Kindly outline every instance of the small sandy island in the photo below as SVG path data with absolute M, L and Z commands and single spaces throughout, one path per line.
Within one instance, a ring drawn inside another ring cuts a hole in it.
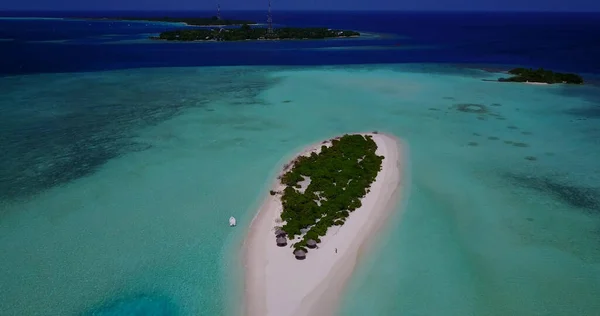
M 249 233 L 243 247 L 244 273 L 244 304 L 243 313 L 248 316 L 331 315 L 337 311 L 341 295 L 347 282 L 360 258 L 364 248 L 381 228 L 395 209 L 401 193 L 402 163 L 402 147 L 400 141 L 388 134 L 363 134 L 370 135 L 377 146 L 376 154 L 384 157 L 381 168 L 365 197 L 361 200 L 362 206 L 351 212 L 343 225 L 330 227 L 316 249 L 310 249 L 303 260 L 297 260 L 290 245 L 280 247 L 276 245 L 275 226 L 282 226 L 280 216 L 282 209 L 280 195 L 269 195 L 251 224 Z M 331 146 L 331 140 L 310 147 L 298 154 L 307 156 L 314 152 L 319 153 L 322 145 Z M 282 191 L 286 187 L 277 180 L 272 191 Z M 287 164 L 281 175 L 292 169 L 292 165 Z

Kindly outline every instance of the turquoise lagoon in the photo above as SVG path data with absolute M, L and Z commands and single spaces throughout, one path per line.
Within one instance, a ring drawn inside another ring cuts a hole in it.
M 0 309 L 3 315 L 225 315 L 234 313 L 240 297 L 239 250 L 249 224 L 283 160 L 307 144 L 342 133 L 378 130 L 403 138 L 409 146 L 410 189 L 379 241 L 361 264 L 345 295 L 341 315 L 596 315 L 600 313 L 600 158 L 597 87 L 539 86 L 481 81 L 496 78 L 499 74 L 452 66 L 413 64 L 299 68 L 273 67 L 161 68 L 88 73 L 44 74 L 0 78 L 4 170 L 1 170 L 0 239 Z M 226 222 L 231 215 L 238 217 L 238 227 L 231 229 Z

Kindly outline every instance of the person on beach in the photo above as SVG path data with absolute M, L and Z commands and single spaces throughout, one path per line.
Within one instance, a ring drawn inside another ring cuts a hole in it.
M 337 253 L 337 248 L 335 248 L 335 253 Z

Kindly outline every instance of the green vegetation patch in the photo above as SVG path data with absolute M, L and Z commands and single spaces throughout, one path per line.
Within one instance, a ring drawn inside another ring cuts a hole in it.
M 535 82 L 552 84 L 556 83 L 577 84 L 583 84 L 584 82 L 582 77 L 576 74 L 568 73 L 561 73 L 555 72 L 541 68 L 536 70 L 529 68 L 516 68 L 509 71 L 509 75 L 510 74 L 514 76 L 507 78 L 499 78 L 498 81 L 505 82 Z
M 266 28 L 252 28 L 249 24 L 245 24 L 238 28 L 225 29 L 221 28 L 209 29 L 186 29 L 162 32 L 158 37 L 151 37 L 151 39 L 156 39 L 172 41 L 234 41 L 249 40 L 272 39 L 319 39 L 345 37 L 360 36 L 359 32 L 344 30 L 336 30 L 325 28 L 294 28 L 290 27 L 284 28 L 274 29 L 272 34 L 268 34 Z
M 320 238 L 326 234 L 329 227 L 336 225 L 343 225 L 350 213 L 362 205 L 361 200 L 368 192 L 378 173 L 382 168 L 382 161 L 385 157 L 376 155 L 377 146 L 371 136 L 355 135 L 345 135 L 337 139 L 333 139 L 331 147 L 322 146 L 319 154 L 313 153 L 309 156 L 300 156 L 295 160 L 293 168 L 282 176 L 281 181 L 286 186 L 281 197 L 283 208 L 281 217 L 286 223 L 282 228 L 288 235 L 289 240 L 302 233 L 301 229 L 308 230 L 301 241 L 294 244 L 294 248 L 306 250 L 306 242 L 311 239 L 320 242 Z M 300 189 L 300 183 L 310 177 L 310 183 L 302 193 Z

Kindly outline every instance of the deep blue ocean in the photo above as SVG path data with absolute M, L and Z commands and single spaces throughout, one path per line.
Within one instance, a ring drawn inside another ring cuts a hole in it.
M 298 26 L 325 26 L 333 28 L 347 28 L 361 31 L 389 35 L 382 38 L 354 40 L 335 40 L 335 47 L 351 47 L 355 49 L 319 51 L 309 49 L 332 46 L 330 42 L 220 43 L 197 45 L 166 43 L 149 43 L 145 44 L 121 42 L 117 45 L 100 45 L 107 42 L 145 39 L 150 34 L 177 27 L 170 25 L 84 21 L 64 22 L 53 20 L 0 20 L 0 48 L 2 55 L 0 62 L 0 74 L 14 74 L 48 72 L 69 72 L 148 67 L 244 65 L 311 65 L 389 63 L 447 63 L 521 65 L 591 73 L 600 73 L 600 41 L 600 13 L 500 13 L 480 12 L 460 13 L 378 12 L 275 12 L 274 16 L 275 25 Z M 0 16 L 91 17 L 146 16 L 211 16 L 214 12 L 0 12 Z M 223 17 L 251 19 L 264 23 L 265 12 L 224 12 Z M 363 45 L 374 49 L 356 49 Z M 61 43 L 44 41 L 67 41 Z
M 361 38 L 328 40 L 177 43 L 152 41 L 147 38 L 166 30 L 188 27 L 180 24 L 82 19 L 87 17 L 160 16 L 205 17 L 215 12 L 0 12 L 0 261 L 0 315 L 210 315 L 233 315 L 239 306 L 241 282 L 239 249 L 250 223 L 284 159 L 311 143 L 344 133 L 378 130 L 400 137 L 407 143 L 406 194 L 372 254 L 361 262 L 344 295 L 341 315 L 526 316 L 600 315 L 600 89 L 600 13 L 272 12 L 275 26 L 319 26 L 361 31 Z M 517 65 L 580 73 L 586 81 L 584 86 L 493 83 L 506 70 Z M 266 12 L 224 12 L 223 18 L 266 21 Z M 230 215 L 239 219 L 236 229 L 226 225 Z

